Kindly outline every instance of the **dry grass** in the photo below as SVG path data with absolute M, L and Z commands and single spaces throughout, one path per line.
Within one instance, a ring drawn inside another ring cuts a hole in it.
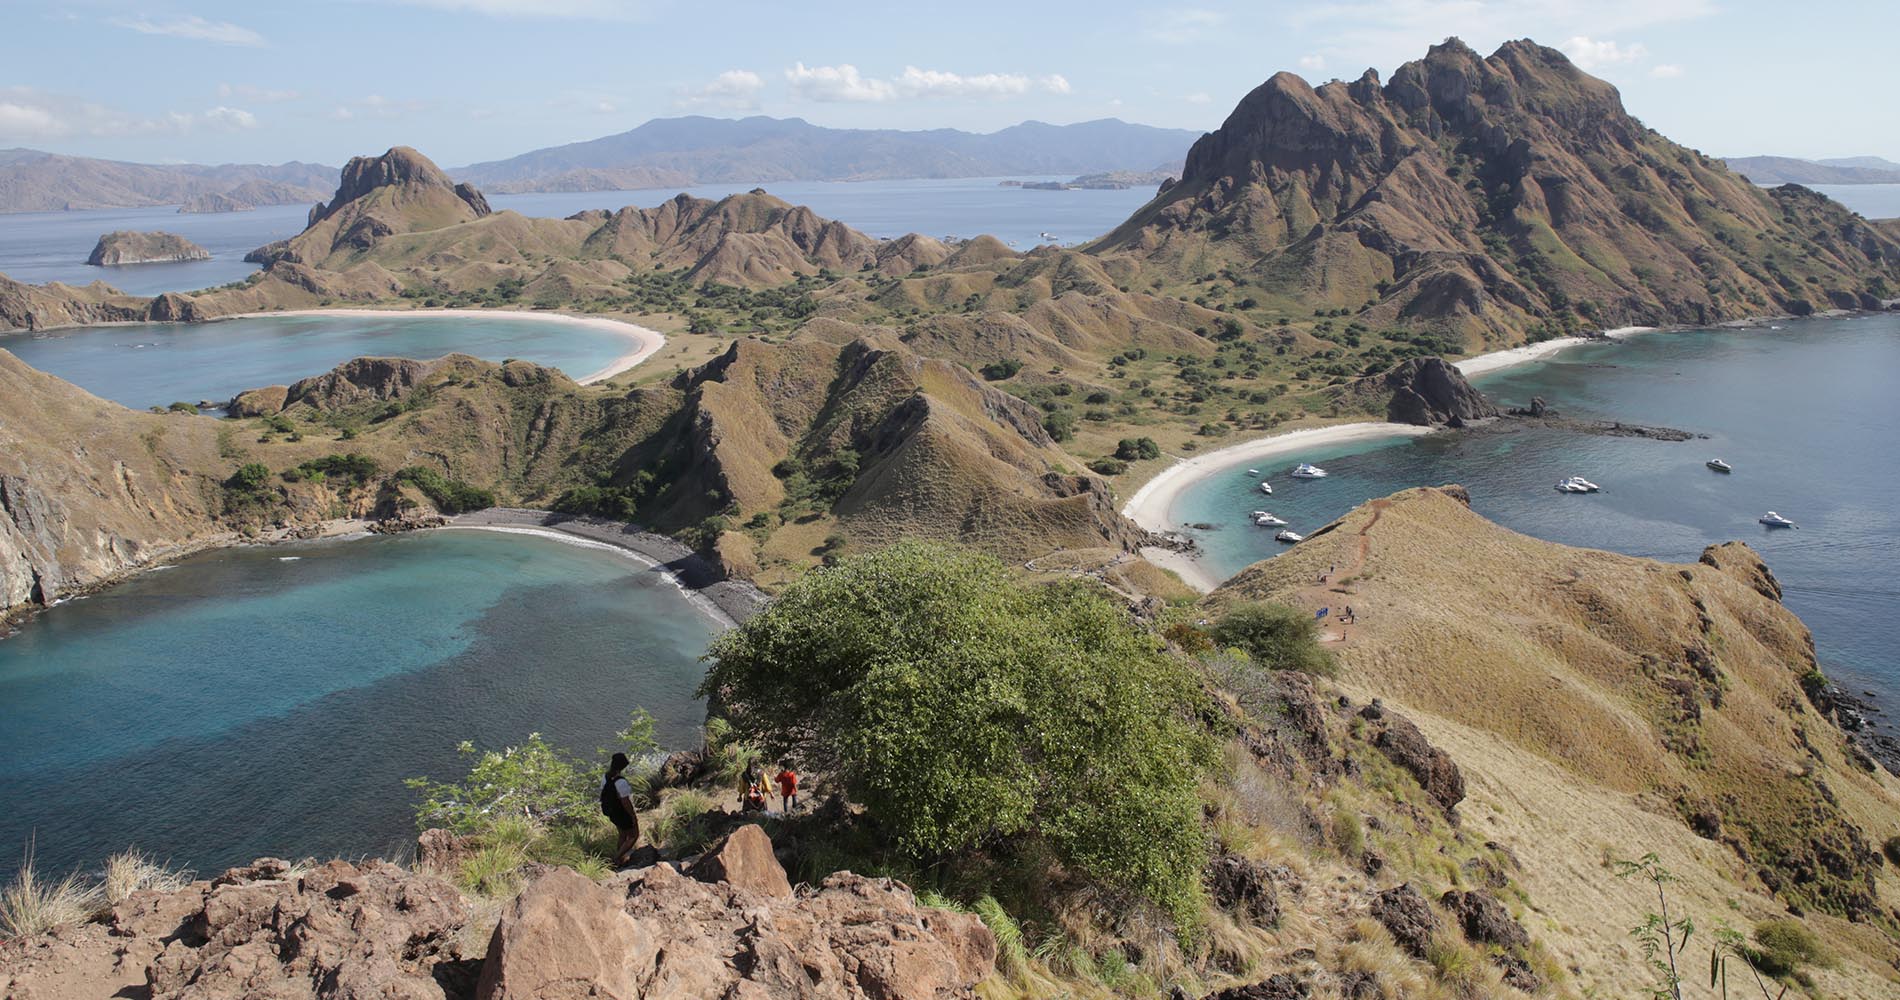
M 192 872 L 185 870 L 175 870 L 133 848 L 112 856 L 107 860 L 99 889 L 107 906 L 114 906 L 140 891 L 175 892 L 192 882 Z
M 88 884 L 75 873 L 57 881 L 49 881 L 38 872 L 30 848 L 10 884 L 0 889 L 0 938 L 24 938 L 38 935 L 57 927 L 83 921 L 98 909 L 102 896 L 98 887 Z

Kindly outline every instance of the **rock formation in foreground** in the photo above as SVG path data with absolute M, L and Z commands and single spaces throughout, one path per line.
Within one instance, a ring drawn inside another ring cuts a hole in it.
M 1427 426 L 1459 427 L 1498 416 L 1500 411 L 1481 392 L 1471 385 L 1455 365 L 1438 357 L 1408 359 L 1382 373 L 1355 380 L 1339 388 L 1335 396 L 1347 406 L 1379 413 L 1390 422 Z
M 87 260 L 87 264 L 97 266 L 111 266 L 146 263 L 210 260 L 211 255 L 209 251 L 182 236 L 165 232 L 114 231 L 101 236 Z
M 690 997 L 807 998 L 818 1000 L 942 1000 L 966 996 L 995 966 L 995 940 L 975 916 L 921 907 L 903 884 L 839 872 L 812 886 L 790 887 L 761 829 L 745 825 L 691 868 L 743 872 L 745 876 L 692 878 L 664 863 L 596 883 L 566 868 L 549 869 L 506 906 L 484 949 L 474 907 L 447 881 L 380 861 L 334 862 L 301 871 L 269 858 L 173 892 L 140 891 L 90 922 L 0 946 L 0 998 L 34 1000 L 137 995 L 152 1000 L 215 1000 L 256 997 L 287 1000 L 562 1000 L 585 996 L 633 1000 Z

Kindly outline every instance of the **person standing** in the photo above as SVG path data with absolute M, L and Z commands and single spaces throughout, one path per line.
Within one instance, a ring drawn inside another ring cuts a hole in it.
M 781 769 L 775 777 L 782 803 L 782 810 L 788 814 L 798 808 L 798 788 L 799 776 L 793 769 L 789 760 L 781 761 Z
M 618 833 L 618 843 L 613 862 L 613 868 L 621 868 L 628 864 L 639 839 L 639 828 L 631 783 L 623 775 L 630 762 L 624 753 L 617 752 L 612 756 L 600 793 L 601 812 L 614 824 Z

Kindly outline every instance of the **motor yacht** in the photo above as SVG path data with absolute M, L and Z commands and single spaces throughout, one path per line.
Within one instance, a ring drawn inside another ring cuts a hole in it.
M 1265 494 L 1270 495 L 1273 493 L 1273 489 L 1269 481 L 1262 481 L 1259 485 L 1260 490 Z
M 1275 538 L 1276 541 L 1289 544 L 1297 543 L 1303 540 L 1303 536 L 1289 529 L 1284 528 L 1276 533 Z
M 1270 512 L 1261 510 L 1252 512 L 1251 519 L 1255 525 L 1266 527 L 1278 527 L 1288 525 L 1287 521 L 1279 518 Z
M 1769 511 L 1758 519 L 1759 523 L 1771 528 L 1798 528 L 1797 524 L 1773 511 Z
M 1329 474 L 1323 469 L 1307 463 L 1301 463 L 1290 473 L 1294 478 L 1311 479 L 1324 478 Z
M 1719 458 L 1714 458 L 1705 463 L 1709 469 L 1722 473 L 1731 473 L 1733 470 L 1730 464 Z

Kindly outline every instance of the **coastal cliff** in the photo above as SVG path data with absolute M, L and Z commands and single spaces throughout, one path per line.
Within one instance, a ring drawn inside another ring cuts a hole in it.
M 97 266 L 113 266 L 146 263 L 209 260 L 212 256 L 206 249 L 179 235 L 163 232 L 116 231 L 101 236 L 87 260 L 87 264 Z

